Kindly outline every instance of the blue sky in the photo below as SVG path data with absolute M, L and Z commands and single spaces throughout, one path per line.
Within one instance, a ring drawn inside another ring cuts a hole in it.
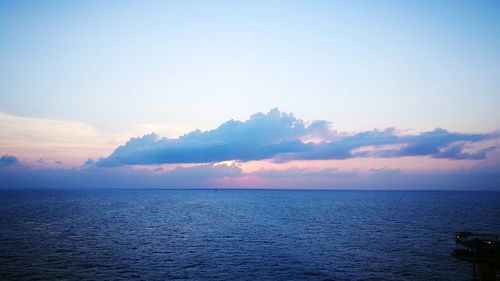
M 285 186 L 294 179 L 293 174 L 303 175 L 303 185 L 312 182 L 327 188 L 330 180 L 350 177 L 352 182 L 340 180 L 334 187 L 363 186 L 372 175 L 384 180 L 402 172 L 401 183 L 407 175 L 427 175 L 430 180 L 424 186 L 451 187 L 442 181 L 457 175 L 488 175 L 490 189 L 500 182 L 498 156 L 500 117 L 500 7 L 499 1 L 0 1 L 0 143 L 1 169 L 15 169 L 36 176 L 46 172 L 67 174 L 76 169 L 114 173 L 136 169 L 137 173 L 166 172 L 156 179 L 158 185 L 189 169 L 209 173 L 214 166 L 218 181 L 209 183 L 230 186 L 273 186 L 270 175 L 275 175 L 276 186 Z M 299 133 L 283 122 L 269 127 L 265 121 L 251 128 L 254 116 L 271 116 L 273 111 L 285 120 L 303 124 Z M 155 182 L 142 174 L 137 181 Z M 312 134 L 309 130 L 315 126 L 323 130 Z M 184 186 L 204 185 L 204 180 Z M 87 179 L 95 187 L 100 182 Z M 132 139 L 140 145 L 131 147 Z M 389 182 L 381 180 L 380 187 Z
M 492 1 L 242 1 L 2 1 L 0 5 L 0 110 L 14 115 L 51 118 L 85 122 L 106 130 L 126 129 L 139 123 L 167 123 L 180 124 L 190 129 L 209 129 L 231 118 L 243 119 L 256 112 L 264 112 L 275 107 L 298 115 L 305 119 L 332 119 L 338 127 L 345 130 L 363 130 L 393 126 L 426 131 L 438 127 L 476 132 L 500 128 L 500 51 L 500 3 Z

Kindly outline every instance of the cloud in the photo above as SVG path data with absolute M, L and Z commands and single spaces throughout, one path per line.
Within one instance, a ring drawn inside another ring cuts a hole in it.
M 311 126 L 307 126 L 303 121 L 296 118 L 292 114 L 281 113 L 278 109 L 273 109 L 268 114 L 259 113 L 252 115 L 250 119 L 244 122 L 232 120 L 225 122 L 216 129 L 204 132 L 197 130 L 176 139 L 160 138 L 155 134 L 146 135 L 139 138 L 132 138 L 124 145 L 119 147 L 108 157 L 98 161 L 99 166 L 112 166 L 132 164 L 192 163 L 200 163 L 217 162 L 229 160 L 238 160 L 243 161 L 267 159 L 283 153 L 299 152 L 306 149 L 306 145 L 300 141 L 301 137 L 316 133 L 321 129 L 321 124 L 315 123 Z
M 261 170 L 225 180 L 221 185 L 236 187 L 300 189 L 351 189 L 414 190 L 498 190 L 500 186 L 500 174 L 498 169 L 494 170 L 479 168 L 463 170 L 436 172 L 407 172 L 397 169 L 379 168 L 368 171 L 353 170 L 349 171 L 340 171 L 332 168 L 320 169 L 303 169 L 292 168 L 283 170 Z
M 460 159 L 460 157 L 455 157 L 461 154 L 465 157 L 468 154 L 462 152 L 464 144 L 468 142 L 475 142 L 482 141 L 490 137 L 490 135 L 484 134 L 473 134 L 451 133 L 444 129 L 437 128 L 434 131 L 421 133 L 420 135 L 401 138 L 407 144 L 394 152 L 394 156 L 424 156 L 429 155 L 434 157 L 443 158 Z M 447 153 L 451 148 L 455 153 Z M 454 144 L 456 142 L 462 142 L 462 145 Z
M 85 162 L 84 160 L 84 164 L 83 162 L 84 166 L 90 166 L 95 165 L 95 161 L 89 158 L 89 160 L 88 158 Z
M 318 169 L 302 168 L 293 167 L 282 170 L 272 169 L 266 170 L 262 169 L 248 174 L 248 175 L 264 178 L 271 179 L 286 178 L 290 179 L 305 178 L 324 178 L 341 177 L 356 174 L 351 171 L 347 172 L 338 170 L 333 168 Z
M 228 164 L 197 164 L 190 166 L 177 166 L 167 170 L 163 167 L 152 168 L 139 168 L 132 166 L 123 166 L 102 168 L 97 166 L 93 161 L 79 168 L 44 168 L 27 166 L 20 162 L 8 160 L 9 165 L 0 166 L 0 188 L 168 188 L 173 189 L 182 188 L 282 188 L 323 189 L 434 189 L 498 190 L 500 186 L 500 169 L 498 161 L 491 162 L 488 166 L 483 165 L 470 168 L 441 171 L 406 171 L 382 166 L 366 170 L 353 169 L 349 170 L 341 170 L 334 168 L 303 168 L 293 167 L 285 169 L 262 169 L 251 172 L 244 172 L 238 163 Z M 1 160 L 16 158 L 3 156 Z
M 41 165 L 45 165 L 49 163 L 49 159 L 41 158 L 40 158 L 35 161 L 36 163 Z
M 497 148 L 493 147 L 488 147 L 481 149 L 477 151 L 471 152 L 464 151 L 464 144 L 453 144 L 443 149 L 434 155 L 435 158 L 445 158 L 457 160 L 478 160 L 485 159 L 488 153 L 493 151 Z
M 339 133 L 331 129 L 330 122 L 319 120 L 308 123 L 289 114 L 273 109 L 266 114 L 256 113 L 244 122 L 232 120 L 226 122 L 215 129 L 207 131 L 197 130 L 177 138 L 171 139 L 152 134 L 132 139 L 115 149 L 112 154 L 97 161 L 98 166 L 140 165 L 174 163 L 207 163 L 231 160 L 244 161 L 271 159 L 277 162 L 283 162 L 295 160 L 314 160 L 345 159 L 359 157 L 377 157 L 386 158 L 412 156 L 425 156 L 458 160 L 469 159 L 469 160 L 484 159 L 496 146 L 488 147 L 478 151 L 466 152 L 465 146 L 494 138 L 498 138 L 498 134 L 471 134 L 450 132 L 440 128 L 415 135 L 398 135 L 394 128 L 368 131 L 353 134 Z
M 20 164 L 19 160 L 15 156 L 11 155 L 4 155 L 0 157 L 0 166 L 19 166 Z
M 212 164 L 201 164 L 188 167 L 175 167 L 174 169 L 166 171 L 162 170 L 138 169 L 126 166 L 103 169 L 95 166 L 84 166 L 80 168 L 49 168 L 39 169 L 16 167 L 0 167 L 0 188 L 204 188 L 217 185 L 214 180 L 241 176 L 242 172 L 238 165 Z

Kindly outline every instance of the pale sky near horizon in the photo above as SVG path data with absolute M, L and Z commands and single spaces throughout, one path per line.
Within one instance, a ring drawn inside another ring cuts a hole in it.
M 500 3 L 492 1 L 159 1 L 0 1 L 0 112 L 18 116 L 83 122 L 105 131 L 125 131 L 142 124 L 163 124 L 192 129 L 210 129 L 231 118 L 243 120 L 255 112 L 265 112 L 276 107 L 307 120 L 329 119 L 338 130 L 353 131 L 392 127 L 427 131 L 440 126 L 454 131 L 485 132 L 500 129 Z
M 181 186 L 274 187 L 362 188 L 367 187 L 500 189 L 500 98 L 500 1 L 100 1 L 0 1 L 0 187 L 37 185 L 126 186 L 143 185 L 147 187 Z

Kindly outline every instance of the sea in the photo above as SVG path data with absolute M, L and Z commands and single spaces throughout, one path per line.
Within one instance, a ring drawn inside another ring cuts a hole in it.
M 8 189 L 0 191 L 0 280 L 472 280 L 472 264 L 454 259 L 449 253 L 455 248 L 454 233 L 465 229 L 484 232 L 500 232 L 500 192 L 460 191 L 330 191 L 308 190 L 181 190 L 105 189 L 79 190 L 57 189 L 49 190 Z

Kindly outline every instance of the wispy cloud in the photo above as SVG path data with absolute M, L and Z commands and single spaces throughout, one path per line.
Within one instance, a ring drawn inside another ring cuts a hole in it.
M 35 163 L 49 165 L 62 165 L 72 167 L 78 166 L 89 157 L 94 158 L 111 153 L 116 146 L 125 141 L 132 135 L 144 134 L 153 131 L 165 133 L 176 137 L 180 131 L 180 127 L 167 124 L 140 124 L 132 126 L 129 130 L 117 132 L 108 132 L 97 128 L 87 123 L 71 121 L 17 116 L 0 112 L 0 154 L 13 154 L 22 159 L 28 159 Z
M 140 165 L 172 163 L 206 163 L 232 160 L 243 161 L 270 159 L 280 162 L 304 160 L 346 159 L 360 157 L 379 157 L 386 158 L 412 156 L 425 156 L 452 159 L 484 159 L 488 153 L 497 147 L 492 146 L 473 151 L 466 151 L 465 146 L 487 140 L 499 137 L 495 134 L 472 134 L 452 132 L 440 128 L 415 135 L 399 135 L 394 128 L 368 131 L 353 134 L 339 133 L 332 129 L 329 122 L 322 120 L 307 122 L 274 108 L 266 114 L 260 113 L 255 114 L 245 121 L 229 120 L 215 129 L 207 131 L 197 130 L 177 138 L 171 139 L 151 134 L 131 139 L 123 145 L 115 149 L 111 155 L 96 162 L 98 166 Z

